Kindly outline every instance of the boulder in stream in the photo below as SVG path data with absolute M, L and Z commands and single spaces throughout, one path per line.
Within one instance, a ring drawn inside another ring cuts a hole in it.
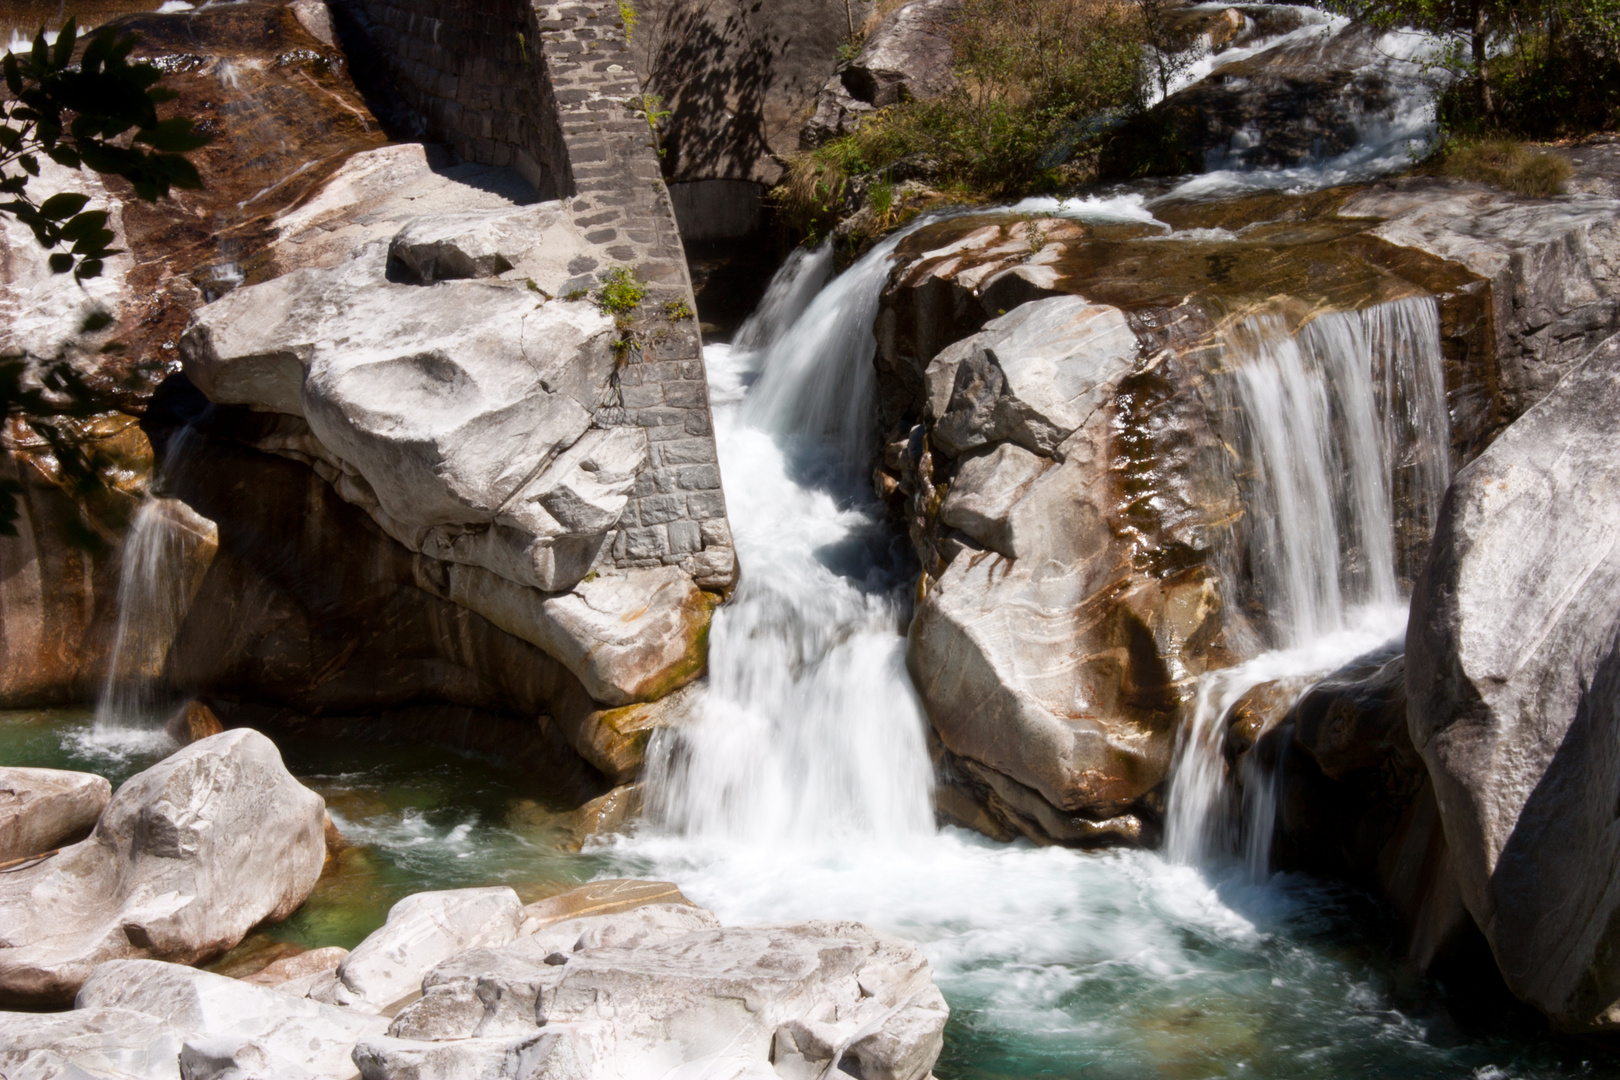
M 720 928 L 711 914 L 692 907 L 656 905 L 621 914 L 559 924 L 501 950 L 477 950 L 446 962 L 427 977 L 424 998 L 400 1014 L 387 1038 L 364 1040 L 354 1053 L 365 1079 L 475 1076 L 529 1076 L 551 1080 L 599 1080 L 678 1068 L 697 1076 L 807 1078 L 836 1073 L 901 1080 L 924 1080 L 940 1052 L 947 1007 L 916 947 L 879 936 L 859 924 L 817 922 L 775 927 Z
M 1620 336 L 1592 351 L 1456 479 L 1444 502 L 1431 558 L 1414 594 L 1407 657 L 1410 732 L 1431 776 L 1463 900 L 1489 943 L 1509 989 L 1567 1031 L 1620 1029 L 1620 893 L 1620 837 L 1614 825 L 1620 763 L 1620 452 L 1613 437 L 1613 418 L 1620 410 Z
M 97 964 L 113 959 L 154 958 L 193 964 L 231 949 L 257 924 L 286 918 L 309 896 L 324 864 L 324 801 L 288 774 L 273 743 L 253 730 L 237 729 L 195 743 L 130 779 L 117 790 L 90 836 L 46 860 L 0 876 L 0 1001 L 35 1006 L 69 1001 Z
M 94 826 L 111 798 L 111 784 L 104 778 L 93 774 L 63 770 L 13 767 L 0 767 L 0 864 L 43 853 L 84 838 Z
M 175 964 L 144 960 L 119 960 L 99 965 L 77 994 L 75 1016 L 88 1010 L 117 1009 L 142 1013 L 154 1022 L 182 1033 L 178 1072 L 186 1080 L 247 1080 L 254 1077 L 274 1077 L 278 1080 L 352 1077 L 356 1073 L 351 1057 L 355 1041 L 380 1033 L 387 1023 L 381 1018 L 292 996 L 269 988 Z

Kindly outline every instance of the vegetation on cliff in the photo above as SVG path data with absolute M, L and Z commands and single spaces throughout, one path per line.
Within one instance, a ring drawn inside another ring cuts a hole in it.
M 868 118 L 860 128 L 796 158 L 776 196 L 793 226 L 813 234 L 830 226 L 843 211 L 853 178 L 878 173 L 876 201 L 890 201 L 893 183 L 920 177 L 956 195 L 992 197 L 1055 189 L 1090 177 L 1086 153 L 1120 113 L 1137 106 L 1155 4 L 1118 4 L 1107 0 L 965 0 L 951 26 L 956 88 L 937 100 L 906 100 Z
M 1620 126 L 1620 0 L 1341 0 L 1333 5 L 1377 26 L 1414 26 L 1438 34 L 1447 42 L 1437 61 L 1452 76 L 1440 102 L 1440 120 L 1446 132 L 1468 136 L 1492 133 L 1544 139 Z

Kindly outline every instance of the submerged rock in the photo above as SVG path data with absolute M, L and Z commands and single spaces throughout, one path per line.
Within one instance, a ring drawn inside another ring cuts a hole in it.
M 51 769 L 0 767 L 0 864 L 49 851 L 84 838 L 94 826 L 111 799 L 111 784 L 104 778 L 93 774 Z
M 1612 885 L 1620 871 L 1620 842 L 1613 825 L 1620 776 L 1615 705 L 1620 699 L 1620 500 L 1620 461 L 1612 435 L 1612 419 L 1620 405 L 1620 338 L 1613 338 L 1590 353 L 1457 478 L 1444 502 L 1431 559 L 1414 594 L 1407 661 L 1411 737 L 1429 770 L 1464 901 L 1491 946 L 1509 988 L 1566 1030 L 1610 1030 L 1620 1025 L 1619 900 Z
M 310 894 L 324 862 L 323 800 L 288 774 L 274 745 L 259 733 L 241 728 L 195 743 L 127 781 L 114 795 L 89 838 L 44 861 L 0 876 L 0 1001 L 53 1006 L 71 998 L 98 963 L 121 958 L 156 958 L 192 964 L 227 951 L 259 923 L 287 918 Z

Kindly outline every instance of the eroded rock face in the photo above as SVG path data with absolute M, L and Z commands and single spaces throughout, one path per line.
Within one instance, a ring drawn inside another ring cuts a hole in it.
M 90 832 L 111 798 L 111 785 L 105 778 L 93 774 L 49 769 L 0 767 L 0 863 L 49 851 L 81 839 Z
M 1578 360 L 1620 327 L 1620 201 L 1606 194 L 1579 193 L 1560 199 L 1531 200 L 1465 183 L 1416 179 L 1380 184 L 1345 201 L 1341 215 L 1387 219 L 1371 228 L 1370 235 L 1403 249 L 1426 253 L 1459 265 L 1488 283 L 1494 322 L 1493 395 L 1489 417 L 1492 433 L 1517 418 L 1551 391 Z
M 195 743 L 126 782 L 114 795 L 89 838 L 40 863 L 6 874 L 0 881 L 0 1000 L 46 1006 L 69 1000 L 98 963 L 114 959 L 151 957 L 192 964 L 228 950 L 256 925 L 288 917 L 311 892 L 324 862 L 324 801 L 287 774 L 274 744 L 256 732 L 242 728 Z
M 6 1076 L 26 1080 L 127 1080 L 175 1080 L 178 1072 L 176 1063 L 183 1044 L 183 1035 L 176 1028 L 146 1013 L 123 1008 L 89 1007 L 65 1013 L 42 1015 L 38 1013 L 0 1013 L 0 1067 Z
M 19 1076 L 175 1078 L 190 1080 L 242 1080 L 369 1077 L 553 1080 L 603 1080 L 680 1070 L 683 1074 L 780 1080 L 834 1074 L 925 1080 L 940 1050 L 948 1010 L 919 951 L 853 923 L 812 922 L 787 926 L 723 928 L 711 912 L 692 906 L 670 882 L 610 881 L 589 884 L 522 909 L 509 889 L 477 889 L 409 896 L 343 964 L 348 982 L 366 982 L 369 998 L 338 984 L 352 999 L 345 1008 L 321 1002 L 331 983 L 298 997 L 302 976 L 275 988 L 146 959 L 103 962 L 80 989 L 75 1011 L 47 1020 L 0 1013 L 0 1058 Z M 392 999 L 390 1016 L 377 1015 L 381 999 Z
M 526 203 L 505 173 L 442 163 L 422 146 L 358 154 L 311 202 L 286 216 L 268 258 L 279 277 L 236 291 L 201 310 L 182 342 L 188 377 L 214 402 L 278 415 L 275 422 L 220 418 L 211 430 L 309 466 L 391 538 L 421 557 L 409 574 L 416 588 L 478 614 L 494 629 L 542 650 L 573 677 L 513 693 L 454 695 L 469 704 L 555 716 L 573 746 L 590 747 L 590 705 L 618 707 L 658 698 L 701 674 L 712 598 L 701 589 L 729 587 L 736 570 L 722 517 L 709 530 L 683 519 L 667 528 L 685 544 L 678 553 L 630 551 L 651 521 L 631 504 L 661 484 L 718 485 L 707 427 L 676 440 L 624 420 L 615 351 L 620 332 L 596 304 L 577 298 L 608 256 L 583 238 L 560 203 Z M 686 487 L 656 498 L 664 520 L 684 517 Z M 695 366 L 692 401 L 675 402 L 660 385 L 665 404 L 703 405 L 702 365 Z M 186 654 L 194 669 L 219 663 L 199 648 Z M 193 486 L 200 502 L 218 502 L 215 483 Z M 711 492 L 704 512 L 724 514 L 718 491 Z M 301 693 L 287 703 L 309 710 Z
M 390 908 L 386 924 L 355 948 L 336 968 L 334 983 L 312 992 L 317 998 L 375 1014 L 420 990 L 424 973 L 441 961 L 466 949 L 509 944 L 517 935 L 523 905 L 511 888 L 497 887 L 413 894 Z
M 386 251 L 375 249 L 333 271 L 302 270 L 228 296 L 203 309 L 184 339 L 187 377 L 217 404 L 249 405 L 303 418 L 310 428 L 312 457 L 321 451 L 357 491 L 348 496 L 405 546 L 450 561 L 480 566 L 510 580 L 550 592 L 567 590 L 587 573 L 624 504 L 647 449 L 642 431 L 599 432 L 581 446 L 612 371 L 612 323 L 589 304 L 540 304 L 525 289 L 452 281 L 429 287 L 391 286 L 385 279 Z
M 1610 428 L 1620 401 L 1620 338 L 1612 338 L 1588 355 L 1456 479 L 1444 503 L 1432 555 L 1414 596 L 1407 659 L 1410 731 L 1432 778 L 1464 902 L 1489 942 L 1509 988 L 1566 1030 L 1608 1030 L 1620 1023 L 1620 969 L 1614 964 L 1620 840 L 1613 829 L 1614 793 L 1620 785 L 1620 756 L 1614 752 L 1620 682 L 1620 520 L 1616 516 L 1620 469 Z

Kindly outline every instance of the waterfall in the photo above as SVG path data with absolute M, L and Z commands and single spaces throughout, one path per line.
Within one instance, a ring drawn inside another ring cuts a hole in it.
M 653 820 L 667 835 L 734 842 L 824 844 L 847 837 L 882 842 L 933 835 L 932 772 L 925 740 L 927 721 L 905 668 L 905 627 L 914 568 L 905 539 L 894 536 L 867 477 L 875 447 L 875 319 L 893 253 L 906 237 L 937 218 L 924 217 L 886 239 L 828 284 L 832 247 L 793 259 L 780 271 L 759 311 L 731 345 L 706 349 L 719 454 L 742 578 L 731 602 L 717 612 L 710 636 L 708 685 L 697 722 L 658 734 L 648 752 L 648 802 Z M 1015 212 L 1045 211 L 1104 221 L 1143 219 L 1140 197 L 1020 203 Z
M 711 632 L 709 682 L 699 723 L 657 737 L 649 759 L 650 807 L 663 827 L 689 837 L 774 843 L 846 836 L 894 837 L 932 833 L 931 772 L 924 742 L 925 720 L 904 668 L 903 589 L 909 571 L 890 543 L 883 510 L 866 483 L 874 393 L 872 324 L 897 235 L 822 289 L 830 268 L 830 247 L 790 262 L 732 348 L 709 351 L 710 375 L 721 387 L 736 382 L 738 369 L 762 364 L 762 375 L 740 409 L 716 401 L 716 424 L 731 521 L 743 575 L 732 601 L 718 612 Z
M 1252 869 L 1263 873 L 1268 859 L 1273 799 L 1268 778 L 1254 774 L 1242 787 L 1248 807 L 1235 808 L 1224 748 L 1228 712 L 1244 695 L 1264 683 L 1318 676 L 1404 632 L 1400 546 L 1402 530 L 1430 533 L 1449 477 L 1449 444 L 1441 362 L 1438 304 L 1427 296 L 1376 305 L 1361 312 L 1321 312 L 1293 334 L 1280 314 L 1251 315 L 1225 330 L 1221 361 L 1240 426 L 1233 436 L 1246 476 L 1244 503 L 1250 526 L 1247 561 L 1258 598 L 1271 621 L 1272 651 L 1204 677 L 1178 741 L 1167 807 L 1167 851 L 1174 860 L 1194 863 L 1243 850 Z
M 168 656 L 217 544 L 217 529 L 182 501 L 153 492 L 139 506 L 124 544 L 117 600 L 117 623 L 106 675 L 95 709 L 95 732 L 114 739 L 121 733 L 138 736 L 160 730 L 177 703 L 163 678 Z M 172 437 L 156 486 L 161 490 L 170 479 L 190 439 L 191 428 L 185 428 Z

